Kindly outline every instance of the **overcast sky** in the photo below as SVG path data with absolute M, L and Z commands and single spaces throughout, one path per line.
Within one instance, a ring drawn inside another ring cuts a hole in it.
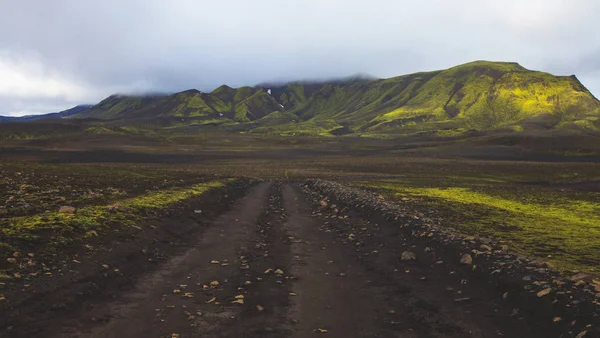
M 596 96 L 600 96 L 600 1 L 596 0 L 346 0 L 172 0 L 168 1 L 148 0 L 0 0 L 0 114 L 17 115 L 58 111 L 82 103 L 95 103 L 113 93 L 173 92 L 193 88 L 209 91 L 224 83 L 231 86 L 252 85 L 262 82 L 346 76 L 362 71 L 382 78 L 419 71 L 440 69 L 475 60 L 515 61 L 528 68 L 563 75 L 575 74 Z

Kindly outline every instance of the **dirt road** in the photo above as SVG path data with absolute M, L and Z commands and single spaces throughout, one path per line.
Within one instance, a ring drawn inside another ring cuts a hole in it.
M 191 235 L 157 267 L 140 273 L 129 287 L 118 289 L 78 310 L 53 313 L 51 309 L 39 310 L 50 320 L 35 329 L 35 337 L 314 337 L 512 337 L 559 337 L 550 325 L 529 322 L 527 315 L 518 315 L 501 304 L 497 296 L 488 294 L 485 283 L 467 280 L 439 257 L 405 238 L 388 224 L 378 224 L 368 216 L 352 211 L 329 213 L 303 193 L 299 185 L 283 182 L 263 182 L 254 186 L 228 210 L 211 221 L 204 230 Z M 5 332 L 6 337 L 32 336 L 32 330 L 16 326 Z M 400 260 L 403 251 L 409 250 L 419 257 L 415 260 Z

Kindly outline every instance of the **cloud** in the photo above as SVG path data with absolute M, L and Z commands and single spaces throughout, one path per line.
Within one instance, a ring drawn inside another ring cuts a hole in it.
M 348 0 L 265 0 L 258 2 L 242 0 L 205 1 L 189 0 L 107 0 L 100 2 L 69 0 L 4 1 L 0 17 L 0 112 L 38 110 L 44 104 L 68 107 L 76 103 L 95 102 L 115 92 L 174 91 L 192 88 L 210 90 L 224 83 L 234 86 L 247 85 L 268 81 L 343 76 L 360 72 L 386 77 L 418 71 L 439 69 L 478 59 L 516 61 L 527 67 L 564 75 L 577 74 L 593 92 L 600 95 L 599 64 L 600 39 L 594 34 L 600 14 L 600 2 L 593 0 L 507 0 L 503 1 L 481 0 L 368 1 Z

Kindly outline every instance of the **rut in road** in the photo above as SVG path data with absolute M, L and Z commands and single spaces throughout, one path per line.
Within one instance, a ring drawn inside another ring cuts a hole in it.
M 181 337 L 309 337 L 317 335 L 337 337 L 518 337 L 526 329 L 517 325 L 500 328 L 503 324 L 488 314 L 494 311 L 492 305 L 485 309 L 472 309 L 468 307 L 455 307 L 451 297 L 445 296 L 448 281 L 435 279 L 426 281 L 415 273 L 409 274 L 407 266 L 399 266 L 399 247 L 394 247 L 395 238 L 372 222 L 358 216 L 344 221 L 356 228 L 372 233 L 371 247 L 361 246 L 336 233 L 332 216 L 320 214 L 296 185 L 277 182 L 264 182 L 255 186 L 227 212 L 214 221 L 199 238 L 195 246 L 166 262 L 157 270 L 141 278 L 133 291 L 96 304 L 92 309 L 73 318 L 58 331 L 46 332 L 39 336 L 50 337 L 170 337 L 177 333 Z M 412 265 L 413 272 L 422 269 L 425 276 L 425 268 Z

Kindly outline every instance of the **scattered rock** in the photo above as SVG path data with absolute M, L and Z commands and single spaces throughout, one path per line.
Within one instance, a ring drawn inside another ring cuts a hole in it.
M 547 288 L 542 290 L 537 293 L 537 297 L 542 297 L 549 294 L 552 290 L 552 288 Z
M 473 263 L 473 259 L 471 255 L 469 254 L 464 254 L 461 259 L 460 262 L 462 264 L 468 265 L 472 265 Z
M 16 264 L 17 262 L 18 261 L 14 258 L 7 258 L 7 262 L 12 264 Z
M 256 307 L 259 312 L 260 312 L 264 311 L 264 307 L 260 305 L 257 305 Z
M 282 275 L 284 274 L 283 270 L 279 269 L 275 270 L 274 273 L 278 275 Z
M 482 244 L 481 246 L 480 244 L 480 249 L 483 250 L 488 251 L 492 251 L 492 247 L 488 245 L 484 244 Z
M 579 333 L 575 338 L 583 338 L 587 335 L 587 331 L 583 331 Z
M 416 260 L 416 254 L 412 252 L 408 251 L 404 251 L 401 255 L 401 260 L 405 261 L 410 260 Z
M 76 208 L 71 206 L 61 206 L 59 209 L 59 213 L 71 214 L 75 214 Z
M 577 282 L 581 280 L 587 282 L 591 281 L 592 277 L 590 275 L 583 273 L 577 273 L 571 277 L 571 281 L 573 282 Z

